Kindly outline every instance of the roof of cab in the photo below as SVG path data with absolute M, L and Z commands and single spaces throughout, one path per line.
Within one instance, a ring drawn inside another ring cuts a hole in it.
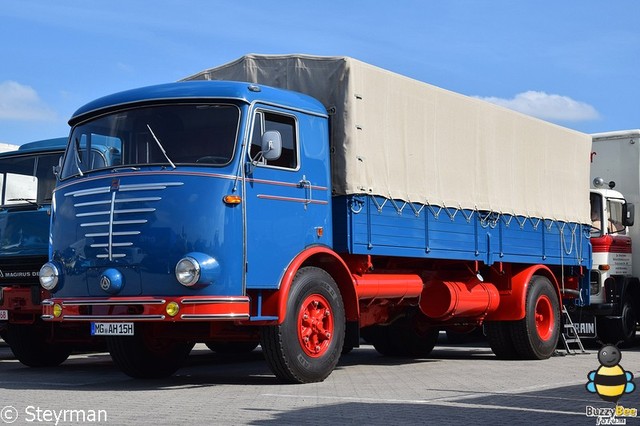
M 0 156 L 23 154 L 35 152 L 46 151 L 64 150 L 67 144 L 68 137 L 58 137 L 60 138 L 55 138 L 35 141 L 26 143 L 19 146 L 17 150 L 9 151 L 1 153 Z
M 164 101 L 229 99 L 238 100 L 249 103 L 256 101 L 261 101 L 306 111 L 318 115 L 327 116 L 326 110 L 320 102 L 309 96 L 300 93 L 244 82 L 218 81 L 188 81 L 149 86 L 125 91 L 109 95 L 95 100 L 81 107 L 74 113 L 68 123 L 72 126 L 92 115 L 123 107 Z

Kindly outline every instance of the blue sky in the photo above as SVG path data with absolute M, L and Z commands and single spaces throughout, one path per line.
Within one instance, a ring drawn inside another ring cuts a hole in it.
M 0 142 L 15 144 L 68 135 L 67 120 L 76 109 L 95 98 L 117 91 L 175 80 L 230 61 L 248 53 L 300 53 L 351 57 L 466 95 L 479 97 L 587 133 L 640 128 L 640 85 L 637 78 L 640 71 L 640 2 L 636 0 L 445 0 L 399 0 L 395 2 L 357 0 L 291 1 L 219 0 L 1 0 L 0 7 Z

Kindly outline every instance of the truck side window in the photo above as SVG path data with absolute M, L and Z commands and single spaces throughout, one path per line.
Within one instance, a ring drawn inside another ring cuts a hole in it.
M 626 230 L 622 219 L 623 203 L 619 201 L 615 200 L 607 200 L 607 205 L 609 213 L 608 230 L 610 234 L 620 233 L 624 234 Z
M 282 151 L 281 156 L 277 159 L 262 163 L 271 166 L 293 169 L 297 168 L 297 156 L 296 124 L 295 119 L 291 116 L 266 112 L 258 112 L 255 117 L 250 152 L 251 158 L 256 158 L 261 148 L 261 136 L 266 131 L 273 130 L 277 130 L 280 134 L 282 138 Z
M 591 217 L 592 224 L 591 233 L 594 236 L 599 236 L 602 231 L 602 195 L 595 193 L 590 193 Z

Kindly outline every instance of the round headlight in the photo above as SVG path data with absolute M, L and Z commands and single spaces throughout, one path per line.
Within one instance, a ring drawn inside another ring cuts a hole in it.
M 190 287 L 196 284 L 200 278 L 200 266 L 198 262 L 193 258 L 187 256 L 179 261 L 176 266 L 175 270 L 175 274 L 177 279 L 181 284 L 185 286 Z
M 39 280 L 42 287 L 46 290 L 50 291 L 54 289 L 57 285 L 59 281 L 59 270 L 54 264 L 49 262 L 42 266 L 39 272 Z

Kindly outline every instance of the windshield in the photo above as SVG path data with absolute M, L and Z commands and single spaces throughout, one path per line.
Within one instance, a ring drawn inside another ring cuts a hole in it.
M 52 169 L 58 162 L 62 152 L 56 152 L 39 155 L 26 155 L 4 158 L 0 158 L 0 171 L 1 203 L 2 207 L 24 204 L 42 205 L 51 201 L 52 192 L 55 185 L 55 176 Z
M 231 162 L 236 143 L 239 124 L 239 110 L 237 106 L 226 104 L 174 104 L 131 109 L 103 116 L 76 126 L 72 132 L 61 175 L 61 179 L 84 174 L 98 169 L 132 167 L 147 165 L 164 165 L 174 168 L 182 164 L 222 166 Z

